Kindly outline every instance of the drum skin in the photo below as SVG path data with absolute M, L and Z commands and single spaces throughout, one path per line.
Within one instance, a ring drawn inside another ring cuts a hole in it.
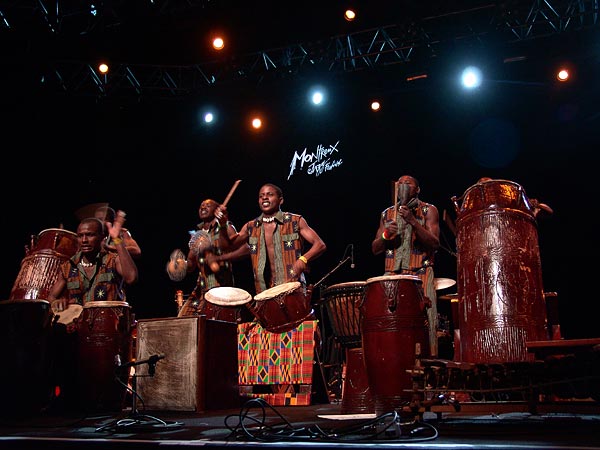
M 532 207 L 522 187 L 516 183 L 504 180 L 492 180 L 478 183 L 467 190 L 462 198 L 462 204 L 457 209 L 457 283 L 460 323 L 460 361 L 472 363 L 497 363 L 531 361 L 534 355 L 527 352 L 526 341 L 548 340 L 546 328 L 546 310 L 543 291 L 541 262 L 538 242 L 537 225 Z
M 430 356 L 426 306 L 421 279 L 412 275 L 391 275 L 367 279 L 364 301 L 360 306 L 361 316 L 362 344 L 369 385 L 375 404 L 375 413 L 379 415 L 391 412 L 398 409 L 413 399 L 413 385 L 411 373 L 406 372 L 415 368 L 418 363 L 418 358 Z
M 203 315 L 210 320 L 218 320 L 237 323 L 243 323 L 253 321 L 253 316 L 245 305 L 253 298 L 250 294 L 242 289 L 231 287 L 216 287 L 209 290 L 204 294 L 204 298 L 199 300 L 194 297 L 188 298 L 177 316 L 182 317 L 194 315 Z
M 42 300 L 11 300 L 0 302 L 0 352 L 5 362 L 0 373 L 0 382 L 3 387 L 2 406 L 0 410 L 0 415 L 13 417 L 39 413 L 50 405 L 53 398 L 53 376 L 52 372 L 53 360 L 53 345 L 52 322 L 53 314 L 49 302 Z
M 78 399 L 81 407 L 88 411 L 119 411 L 123 409 L 129 373 L 128 369 L 118 370 L 117 355 L 123 365 L 132 359 L 132 324 L 130 316 L 130 307 L 128 303 L 117 301 L 94 301 L 84 305 L 81 315 L 77 321 L 77 382 Z M 125 385 L 120 384 L 116 379 L 116 374 Z

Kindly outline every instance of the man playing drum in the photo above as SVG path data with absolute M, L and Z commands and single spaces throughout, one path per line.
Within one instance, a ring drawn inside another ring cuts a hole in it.
M 179 281 L 196 269 L 199 271 L 196 286 L 179 312 L 179 316 L 204 314 L 211 319 L 240 322 L 250 321 L 252 317 L 243 305 L 227 309 L 207 303 L 205 295 L 209 290 L 218 287 L 234 287 L 233 268 L 231 262 L 215 263 L 209 264 L 208 255 L 222 255 L 221 236 L 233 237 L 238 232 L 232 222 L 224 221 L 222 225 L 216 220 L 215 211 L 219 205 L 215 200 L 206 199 L 201 202 L 198 211 L 200 220 L 195 231 L 190 231 L 189 251 L 186 259 L 182 259 L 183 254 L 167 265 L 167 272 L 172 280 Z
M 92 410 L 97 408 L 102 409 L 118 410 L 122 405 L 125 393 L 123 386 L 117 383 L 114 378 L 117 356 L 126 363 L 131 355 L 131 344 L 129 306 L 127 302 L 124 287 L 138 281 L 138 270 L 121 237 L 122 226 L 125 221 L 125 213 L 119 210 L 112 224 L 93 217 L 82 219 L 77 229 L 79 251 L 68 260 L 62 263 L 58 278 L 50 290 L 48 298 L 58 315 L 72 306 L 82 307 L 82 314 L 66 324 L 66 329 L 60 334 L 60 326 L 56 326 L 56 381 L 66 402 L 74 402 L 68 406 L 77 406 Z M 104 238 L 108 235 L 117 251 L 110 251 L 103 246 Z M 122 373 L 123 382 L 127 382 L 127 373 Z
M 308 262 L 322 255 L 326 249 L 326 245 L 314 229 L 310 227 L 303 216 L 288 212 L 281 212 L 281 206 L 284 200 L 282 190 L 274 184 L 268 183 L 259 188 L 258 202 L 261 213 L 258 217 L 246 223 L 239 232 L 232 238 L 228 244 L 234 251 L 213 258 L 218 262 L 235 260 L 250 255 L 252 264 L 256 293 L 258 294 L 268 289 L 287 282 L 299 281 L 302 285 L 306 285 L 304 273 L 308 266 Z M 225 223 L 227 215 L 226 208 L 218 208 L 217 215 L 219 222 Z M 305 243 L 310 244 L 310 249 L 304 252 Z
M 433 265 L 435 252 L 440 247 L 439 236 L 439 214 L 437 209 L 434 205 L 422 201 L 417 197 L 421 189 L 416 178 L 408 175 L 402 175 L 395 184 L 395 204 L 387 208 L 381 213 L 378 230 L 372 243 L 372 251 L 375 256 L 384 253 L 385 259 L 385 274 L 403 274 L 416 275 L 421 279 L 425 296 L 430 300 L 431 304 L 427 311 L 429 325 L 430 351 L 432 357 L 437 357 L 437 312 Z

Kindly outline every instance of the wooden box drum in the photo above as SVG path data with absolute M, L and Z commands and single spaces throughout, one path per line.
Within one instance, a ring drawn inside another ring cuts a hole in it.
M 360 306 L 362 321 L 361 329 L 365 363 L 369 384 L 375 403 L 375 413 L 379 415 L 400 409 L 413 398 L 411 372 L 418 364 L 418 357 L 429 357 L 429 336 L 425 300 L 422 287 L 422 281 L 415 275 L 391 275 L 371 278 L 367 280 L 364 302 Z
M 470 363 L 501 363 L 533 360 L 533 354 L 527 352 L 526 341 L 547 340 L 546 315 L 536 221 L 532 207 L 522 187 L 516 183 L 504 180 L 491 180 L 478 183 L 468 189 L 460 199 L 454 199 L 457 212 L 457 286 L 459 299 L 461 360 Z
M 12 288 L 9 299 L 47 299 L 50 289 L 58 277 L 61 263 L 67 260 L 77 252 L 79 244 L 76 233 L 62 229 L 45 229 L 32 239 L 32 244 L 26 256 L 22 261 L 20 270 Z
M 304 321 L 313 317 L 313 311 L 306 293 L 300 282 L 288 282 L 274 287 L 255 295 L 254 299 L 247 304 L 249 310 L 256 318 L 264 329 L 273 333 L 282 333 L 294 329 Z

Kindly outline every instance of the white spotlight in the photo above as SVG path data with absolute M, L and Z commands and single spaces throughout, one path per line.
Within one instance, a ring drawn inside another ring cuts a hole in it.
M 474 89 L 480 86 L 482 81 L 482 75 L 481 71 L 477 68 L 473 66 L 469 66 L 463 70 L 461 77 L 461 81 L 464 87 L 468 89 Z

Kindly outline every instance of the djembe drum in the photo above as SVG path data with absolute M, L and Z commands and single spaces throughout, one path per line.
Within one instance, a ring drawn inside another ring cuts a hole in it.
M 345 375 L 342 390 L 342 400 L 341 409 L 342 414 L 372 413 L 374 409 L 373 399 L 370 390 L 366 372 L 360 327 L 360 311 L 359 306 L 362 302 L 366 284 L 365 281 L 334 284 L 323 291 L 324 303 L 335 338 L 344 350 L 345 362 Z
M 204 315 L 207 319 L 224 321 L 238 323 L 248 322 L 252 320 L 252 315 L 245 306 L 252 298 L 251 294 L 244 290 L 239 288 L 222 286 L 212 288 L 205 293 L 203 299 L 199 299 L 192 297 L 188 298 L 179 312 L 178 317 L 182 317 L 194 315 Z

